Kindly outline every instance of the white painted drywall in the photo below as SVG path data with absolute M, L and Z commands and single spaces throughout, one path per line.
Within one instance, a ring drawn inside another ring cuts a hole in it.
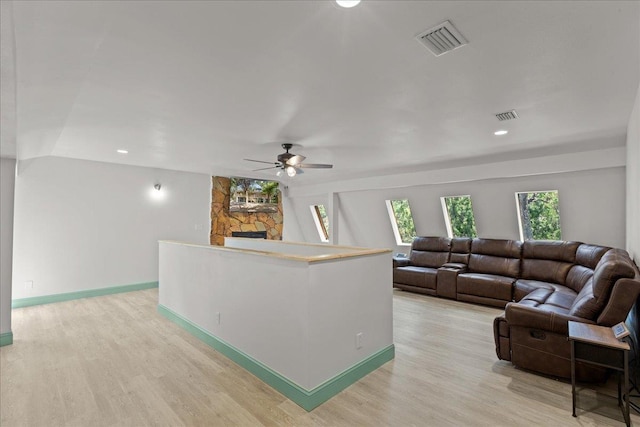
M 297 215 L 297 211 L 291 207 L 291 199 L 287 196 L 288 192 L 286 186 L 282 191 L 283 226 L 282 239 L 288 241 L 305 241 L 302 237 L 302 232 Z
M 0 158 L 0 334 L 11 332 L 12 259 L 13 249 L 14 196 L 15 176 L 15 159 Z
M 211 177 L 206 175 L 54 157 L 43 157 L 20 163 L 15 186 L 15 204 L 13 278 L 13 299 L 149 282 L 158 280 L 158 240 L 171 239 L 207 244 L 209 240 Z M 152 187 L 159 182 L 164 199 L 155 199 L 151 196 L 156 192 Z M 33 281 L 33 289 L 24 286 L 25 281 Z
M 462 182 L 501 178 L 512 178 L 526 176 L 531 176 L 618 167 L 624 167 L 626 162 L 625 134 L 609 138 L 605 145 L 615 147 L 594 150 L 512 160 L 502 160 L 497 155 L 495 162 L 484 158 L 474 163 L 472 158 L 453 166 L 427 169 L 415 172 L 398 171 L 398 174 L 386 175 L 338 181 L 321 181 L 311 184 L 303 184 L 291 185 L 288 192 L 291 197 L 305 197 L 313 195 L 323 195 L 335 192 L 340 194 L 350 191 L 359 191 L 372 189 L 403 188 L 409 186 L 424 184 L 441 184 L 455 182 Z M 589 140 L 583 142 L 588 145 Z
M 194 323 L 209 333 L 232 345 L 307 390 L 314 388 L 393 343 L 392 318 L 391 254 L 387 253 L 343 258 L 311 263 L 212 246 L 183 245 L 177 242 L 160 242 L 160 279 L 159 300 L 161 304 Z M 357 333 L 363 333 L 362 348 L 355 347 Z M 256 244 L 274 244 L 256 239 Z
M 627 186 L 626 190 L 627 210 L 626 226 L 627 230 L 626 237 L 627 243 L 626 247 L 631 256 L 637 264 L 640 263 L 640 85 L 637 92 L 633 110 L 629 122 L 627 132 L 627 155 L 626 180 Z
M 409 199 L 418 235 L 446 236 L 446 229 L 440 202 L 440 196 L 459 195 L 471 195 L 479 236 L 489 238 L 519 239 L 515 194 L 516 191 L 559 190 L 562 233 L 563 239 L 624 248 L 625 244 L 625 167 L 613 167 L 601 169 L 497 179 L 487 179 L 441 184 L 408 185 L 403 187 L 374 190 L 347 191 L 340 193 L 341 244 L 366 247 L 389 248 L 399 252 L 408 252 L 409 248 L 396 245 L 385 205 L 385 199 Z M 303 196 L 298 198 L 294 197 L 291 204 L 297 213 L 305 241 L 318 242 L 317 234 L 307 205 L 321 201 L 322 197 Z
M 283 214 L 285 225 L 285 234 L 283 234 L 283 240 L 292 241 L 298 241 L 312 243 L 322 243 L 321 239 L 310 211 L 309 206 L 316 205 L 321 205 L 328 206 L 328 198 L 326 194 L 324 195 L 307 197 L 303 196 L 297 197 L 287 197 L 287 204 L 283 204 Z M 295 228 L 287 226 L 292 216 L 295 218 L 297 227 Z

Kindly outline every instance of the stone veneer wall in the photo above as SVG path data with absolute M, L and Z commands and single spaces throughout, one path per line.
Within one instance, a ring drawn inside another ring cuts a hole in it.
M 230 200 L 230 179 L 226 177 L 212 177 L 211 233 L 210 238 L 210 244 L 215 245 L 224 246 L 224 237 L 231 237 L 233 231 L 267 231 L 267 239 L 274 240 L 282 240 L 283 221 L 282 208 L 281 192 L 278 192 L 278 213 L 267 213 L 229 212 Z

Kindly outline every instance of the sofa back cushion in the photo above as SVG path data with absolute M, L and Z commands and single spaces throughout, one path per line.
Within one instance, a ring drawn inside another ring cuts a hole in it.
M 590 278 L 578 294 L 571 307 L 568 315 L 570 315 L 595 321 L 599 313 L 602 308 L 598 309 L 597 299 L 594 295 L 593 290 L 593 279 Z
M 570 310 L 570 315 L 595 320 L 607 303 L 613 287 L 617 280 L 623 278 L 633 278 L 636 273 L 626 252 L 619 249 L 611 249 L 604 254 L 596 266 L 592 277 L 588 280 L 579 293 Z
M 517 278 L 520 270 L 520 260 L 522 245 L 520 241 L 497 239 L 489 239 L 475 238 L 471 244 L 471 253 L 469 259 L 469 270 L 473 272 L 500 275 L 510 277 Z
M 594 271 L 590 268 L 580 265 L 576 264 L 568 272 L 565 285 L 569 288 L 573 290 L 578 293 L 581 291 L 588 281 L 588 280 L 592 278 Z
M 416 266 L 425 267 L 438 268 L 449 261 L 450 243 L 451 239 L 442 237 L 416 237 L 413 242 L 410 257 L 411 264 Z
M 568 273 L 574 264 L 577 250 L 580 245 L 580 242 L 562 241 L 546 241 L 528 240 L 523 243 L 522 254 L 522 261 L 520 277 L 524 279 L 535 280 L 563 285 L 565 284 Z
M 451 241 L 450 257 L 449 262 L 453 263 L 457 263 L 468 264 L 471 247 L 471 238 L 452 238 Z
M 579 293 L 593 275 L 594 269 L 602 257 L 610 248 L 600 246 L 585 244 L 581 244 L 576 251 L 576 257 L 575 264 L 570 270 L 567 276 L 565 285 L 570 288 Z
M 595 268 L 604 254 L 612 248 L 600 246 L 587 244 L 581 244 L 578 248 L 576 254 L 576 264 L 582 265 L 591 269 L 595 269 Z

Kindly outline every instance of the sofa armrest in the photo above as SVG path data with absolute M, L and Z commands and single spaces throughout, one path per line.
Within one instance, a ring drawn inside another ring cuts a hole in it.
M 505 308 L 505 317 L 509 326 L 518 326 L 538 329 L 550 332 L 564 335 L 568 335 L 568 321 L 573 321 L 594 324 L 595 322 L 584 318 L 546 311 L 518 303 L 508 303 Z
M 453 263 L 449 262 L 442 265 L 441 268 L 443 268 L 459 270 L 459 272 L 466 272 L 467 268 L 467 264 L 461 263 Z
M 405 267 L 410 265 L 410 259 L 405 257 L 393 257 L 393 268 L 400 267 Z
M 640 280 L 636 279 L 624 278 L 617 281 L 614 286 L 608 301 L 606 305 L 597 320 L 597 324 L 604 326 L 612 326 L 626 319 L 633 305 L 636 301 L 640 292 Z

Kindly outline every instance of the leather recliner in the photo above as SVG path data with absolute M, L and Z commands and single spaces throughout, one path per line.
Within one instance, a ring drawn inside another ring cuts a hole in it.
M 419 237 L 414 240 L 409 258 L 394 259 L 393 285 L 404 290 L 505 308 L 505 312 L 494 320 L 494 334 L 497 356 L 520 367 L 560 377 L 570 377 L 570 349 L 568 339 L 568 320 L 608 326 L 624 321 L 640 293 L 640 273 L 625 250 L 567 241 L 518 241 L 499 239 L 453 239 L 438 237 Z M 577 374 L 580 380 L 598 380 L 603 378 L 604 369 L 578 365 Z

